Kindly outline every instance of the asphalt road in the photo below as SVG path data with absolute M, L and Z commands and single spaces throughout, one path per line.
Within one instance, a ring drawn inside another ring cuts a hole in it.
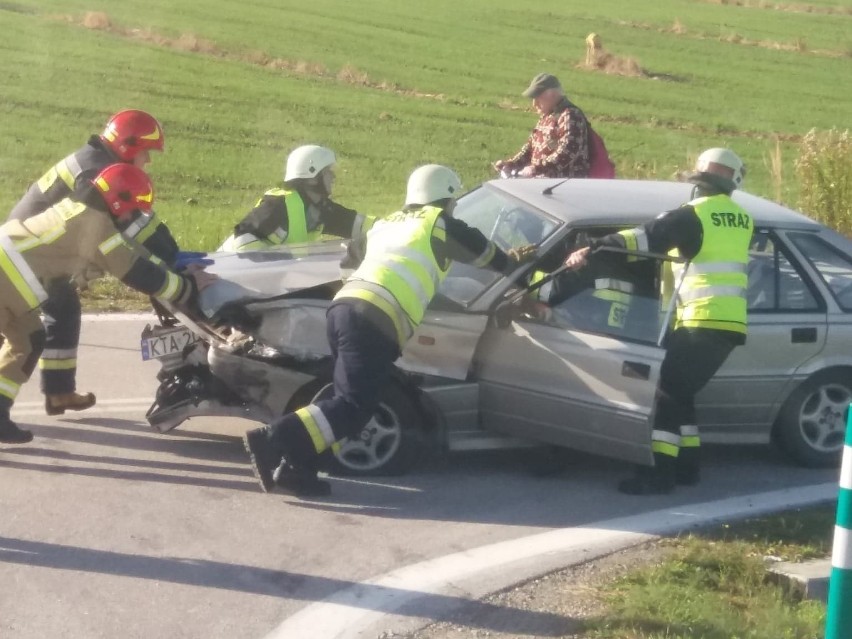
M 55 418 L 45 416 L 35 377 L 23 390 L 12 416 L 37 435 L 30 445 L 0 447 L 0 638 L 33 639 L 60 635 L 67 639 L 159 637 L 259 638 L 265 636 L 319 639 L 325 637 L 366 636 L 440 617 L 444 610 L 533 574 L 582 559 L 632 535 L 637 540 L 658 525 L 686 527 L 725 513 L 830 498 L 838 471 L 816 471 L 789 466 L 769 448 L 709 448 L 702 485 L 667 496 L 632 498 L 618 494 L 613 487 L 625 469 L 619 464 L 598 458 L 574 456 L 563 472 L 540 478 L 529 473 L 530 452 L 468 453 L 429 463 L 406 477 L 365 481 L 333 479 L 333 497 L 313 503 L 259 492 L 240 440 L 250 421 L 196 419 L 165 436 L 152 431 L 143 418 L 156 386 L 157 363 L 142 362 L 137 344 L 145 319 L 85 318 L 79 361 L 78 389 L 98 394 L 96 408 Z M 519 631 L 535 619 L 518 618 Z M 773 496 L 748 497 L 773 490 Z M 724 505 L 703 506 L 720 499 Z

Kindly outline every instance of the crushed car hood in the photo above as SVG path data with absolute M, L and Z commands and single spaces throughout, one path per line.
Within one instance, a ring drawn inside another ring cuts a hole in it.
M 213 317 L 223 305 L 233 302 L 245 302 L 264 299 L 302 290 L 341 279 L 339 262 L 345 254 L 345 247 L 341 240 L 330 240 L 316 243 L 286 245 L 270 249 L 237 253 L 212 253 L 207 256 L 214 262 L 205 269 L 221 278 L 202 291 L 199 298 L 199 306 L 206 317 Z

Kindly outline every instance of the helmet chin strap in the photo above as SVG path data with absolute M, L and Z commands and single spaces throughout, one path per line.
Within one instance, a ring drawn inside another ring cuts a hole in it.
M 318 204 L 323 201 L 329 199 L 330 195 L 325 186 L 321 178 L 318 176 L 313 178 L 300 178 L 289 182 L 285 182 L 285 186 L 296 190 L 313 203 Z
M 310 181 L 314 183 L 307 183 L 305 187 L 305 191 L 308 196 L 314 203 L 318 203 L 323 200 L 328 198 L 330 194 L 328 192 L 325 185 L 321 179 L 316 179 L 316 181 L 312 180 Z
M 694 185 L 691 198 L 717 195 L 721 193 L 729 195 L 734 191 L 736 187 L 733 181 L 729 179 L 715 174 L 704 172 L 697 172 L 688 176 L 687 180 Z

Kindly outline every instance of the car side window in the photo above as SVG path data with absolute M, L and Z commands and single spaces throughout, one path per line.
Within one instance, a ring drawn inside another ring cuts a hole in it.
M 504 250 L 531 244 L 538 245 L 550 236 L 560 225 L 557 220 L 491 188 L 483 187 L 464 195 L 459 201 L 452 216 L 478 230 Z M 466 306 L 500 278 L 501 274 L 489 269 L 454 261 L 449 273 L 440 288 L 438 297 L 443 297 L 460 306 Z M 434 304 L 441 304 L 440 299 Z
M 578 271 L 566 271 L 554 281 L 546 284 L 530 295 L 529 303 L 519 310 L 526 320 L 538 321 L 560 328 L 577 330 L 644 342 L 655 342 L 658 336 L 660 320 L 659 288 L 656 275 L 658 267 L 654 261 L 648 260 L 627 264 L 621 255 L 602 252 L 590 258 L 589 265 Z M 590 240 L 614 232 L 616 228 L 584 228 L 572 232 L 564 243 L 552 248 L 539 262 L 531 275 L 532 280 L 558 268 L 570 252 L 576 248 L 587 245 Z
M 747 301 L 749 312 L 790 312 L 819 310 L 820 304 L 808 286 L 800 271 L 780 248 L 776 240 L 767 232 L 758 230 L 753 237 L 749 252 Z
M 789 235 L 794 244 L 802 253 L 831 291 L 839 306 L 845 311 L 852 311 L 852 260 L 822 238 L 814 234 L 796 233 Z

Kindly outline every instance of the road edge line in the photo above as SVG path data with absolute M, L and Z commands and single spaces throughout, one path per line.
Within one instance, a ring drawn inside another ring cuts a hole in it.
M 487 545 L 409 565 L 340 590 L 323 600 L 306 606 L 279 624 L 265 639 L 353 639 L 375 635 L 373 626 L 404 608 L 409 609 L 419 600 L 451 592 L 453 599 L 477 599 L 553 570 L 583 563 L 657 537 L 707 525 L 722 518 L 735 519 L 781 511 L 832 500 L 837 496 L 837 482 L 831 482 L 663 509 L 637 515 L 594 522 L 573 528 L 563 528 Z M 487 584 L 462 586 L 464 582 L 488 573 Z M 434 615 L 436 601 L 431 601 L 428 608 Z M 571 555 L 582 552 L 582 557 L 571 562 Z M 541 559 L 541 570 L 536 570 L 536 561 Z M 518 570 L 525 564 L 528 570 Z

